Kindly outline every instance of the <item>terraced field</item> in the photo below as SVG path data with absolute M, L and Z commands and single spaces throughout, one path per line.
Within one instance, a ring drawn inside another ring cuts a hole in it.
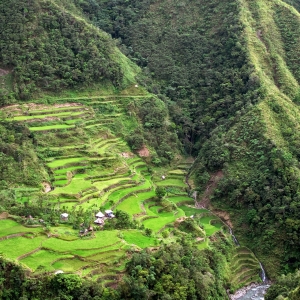
M 232 285 L 237 289 L 243 286 L 248 285 L 253 282 L 260 282 L 260 278 L 259 276 L 260 272 L 260 268 L 259 263 L 257 259 L 254 255 L 252 251 L 245 247 L 236 247 L 236 253 L 232 259 L 231 268 L 232 273 L 231 276 L 231 281 Z
M 200 221 L 206 232 L 206 238 L 198 247 L 202 249 L 209 247 L 209 237 L 223 228 L 208 211 L 195 209 L 193 199 L 188 196 L 185 177 L 192 162 L 183 159 L 170 169 L 155 168 L 150 171 L 144 160 L 131 152 L 130 148 L 118 133 L 118 121 L 123 118 L 128 127 L 133 126 L 129 121 L 126 108 L 130 101 L 137 101 L 146 96 L 108 95 L 67 99 L 56 99 L 57 105 L 33 104 L 16 105 L 4 108 L 3 112 L 8 121 L 25 124 L 34 134 L 38 155 L 49 175 L 49 182 L 44 183 L 47 188 L 48 205 L 52 205 L 53 210 L 57 212 L 57 226 L 50 227 L 38 222 L 39 217 L 33 216 L 36 226 L 26 227 L 11 219 L 0 220 L 0 252 L 9 257 L 18 261 L 34 273 L 62 271 L 78 274 L 100 280 L 106 284 L 111 284 L 121 276 L 132 250 L 156 246 L 163 240 L 161 232 L 169 230 L 178 219 L 183 220 L 193 215 L 202 215 Z M 77 214 L 89 213 L 93 215 L 90 220 L 93 226 L 96 212 L 108 209 L 115 211 L 120 210 L 126 212 L 132 220 L 136 221 L 137 229 L 103 230 L 95 224 L 93 231 L 86 235 L 73 228 Z M 19 202 L 27 202 L 41 194 L 38 188 L 23 187 L 15 191 Z M 165 187 L 167 194 L 162 202 L 157 200 L 155 190 L 158 186 Z M 58 220 L 61 212 L 69 213 L 68 220 Z M 171 242 L 177 238 L 170 234 L 167 242 Z

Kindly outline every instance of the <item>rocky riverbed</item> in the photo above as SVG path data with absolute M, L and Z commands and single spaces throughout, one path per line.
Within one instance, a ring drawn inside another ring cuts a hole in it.
M 242 288 L 236 291 L 235 294 L 231 295 L 230 294 L 230 299 L 233 300 L 262 300 L 264 299 L 264 295 L 269 287 L 271 285 L 265 284 L 252 284 L 250 285 Z

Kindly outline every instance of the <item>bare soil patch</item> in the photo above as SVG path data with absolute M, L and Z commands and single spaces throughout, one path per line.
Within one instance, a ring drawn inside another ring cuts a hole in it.
M 2 212 L 0 215 L 0 219 L 7 219 L 9 215 L 7 212 Z
M 44 192 L 47 193 L 51 191 L 51 185 L 49 183 L 45 182 L 42 183 L 44 188 Z
M 3 69 L 0 68 L 0 76 L 4 76 L 10 73 L 11 73 L 11 71 Z
M 203 208 L 208 208 L 210 204 L 210 196 L 211 196 L 219 181 L 224 175 L 222 170 L 220 170 L 215 173 L 211 175 L 210 179 L 207 184 L 204 192 L 200 201 L 196 202 L 196 207 Z
M 198 242 L 204 241 L 205 239 L 201 237 L 197 237 L 196 240 Z
M 122 152 L 120 155 L 124 158 L 130 158 L 134 156 L 134 154 L 130 152 Z
M 234 227 L 230 219 L 230 214 L 228 212 L 220 210 L 213 210 L 213 213 L 221 219 L 225 224 L 231 228 L 233 228 Z
M 140 157 L 148 157 L 150 156 L 150 152 L 146 146 L 144 145 L 141 149 L 136 152 L 138 153 Z

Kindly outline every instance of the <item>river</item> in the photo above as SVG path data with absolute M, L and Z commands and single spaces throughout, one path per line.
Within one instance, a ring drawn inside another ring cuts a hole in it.
M 263 283 L 261 284 L 253 284 L 247 287 L 245 287 L 239 290 L 232 296 L 231 295 L 231 300 L 262 300 L 264 299 L 264 295 L 270 286 L 271 285 L 267 284 L 268 280 L 264 269 L 260 261 L 259 264 L 261 269 L 261 273 L 260 275 Z M 233 240 L 236 246 L 239 246 L 239 243 L 237 239 L 233 233 L 232 228 L 228 227 Z
M 261 284 L 263 285 L 254 286 L 249 289 L 245 294 L 240 297 L 235 298 L 235 300 L 263 300 L 264 298 L 264 294 L 265 294 L 267 289 L 268 289 L 270 285 L 266 284 Z
M 270 286 L 271 285 L 267 284 L 268 280 L 264 269 L 261 263 L 261 262 L 258 261 L 261 269 L 261 273 L 260 275 L 263 283 L 259 284 L 252 284 L 237 291 L 236 292 L 235 294 L 230 296 L 230 300 L 264 300 L 264 295 Z M 224 225 L 228 227 L 229 231 L 234 243 L 238 248 L 240 245 L 237 239 L 233 233 L 232 228 L 222 220 L 221 220 L 224 224 Z M 190 173 L 189 171 L 186 177 L 186 183 L 189 187 L 190 191 L 192 188 L 188 181 Z M 197 191 L 193 196 L 193 197 L 196 203 L 197 195 Z M 209 208 L 208 211 L 210 211 Z M 192 168 L 191 166 L 190 169 Z

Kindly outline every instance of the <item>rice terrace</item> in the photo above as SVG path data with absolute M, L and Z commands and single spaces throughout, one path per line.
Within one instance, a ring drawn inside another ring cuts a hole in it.
M 188 157 L 177 156 L 176 163 L 166 168 L 150 166 L 148 158 L 134 154 L 120 133 L 136 127 L 136 121 L 131 117 L 134 112 L 131 108 L 154 97 L 140 89 L 130 89 L 120 94 L 74 97 L 48 100 L 57 104 L 31 103 L 4 107 L 1 111 L 3 119 L 28 129 L 33 136 L 39 159 L 41 159 L 47 173 L 42 187 L 21 186 L 12 190 L 16 201 L 25 205 L 29 202 L 37 202 L 44 214 L 17 217 L 2 212 L 0 222 L 0 253 L 24 266 L 33 276 L 43 272 L 52 273 L 74 273 L 97 280 L 109 286 L 120 279 L 127 263 L 133 253 L 144 248 L 154 249 L 162 243 L 171 243 L 176 240 L 177 231 L 186 234 L 191 231 L 199 249 L 206 249 L 215 233 L 227 230 L 226 226 L 206 209 L 197 209 L 193 198 L 189 193 L 186 177 L 193 161 Z

